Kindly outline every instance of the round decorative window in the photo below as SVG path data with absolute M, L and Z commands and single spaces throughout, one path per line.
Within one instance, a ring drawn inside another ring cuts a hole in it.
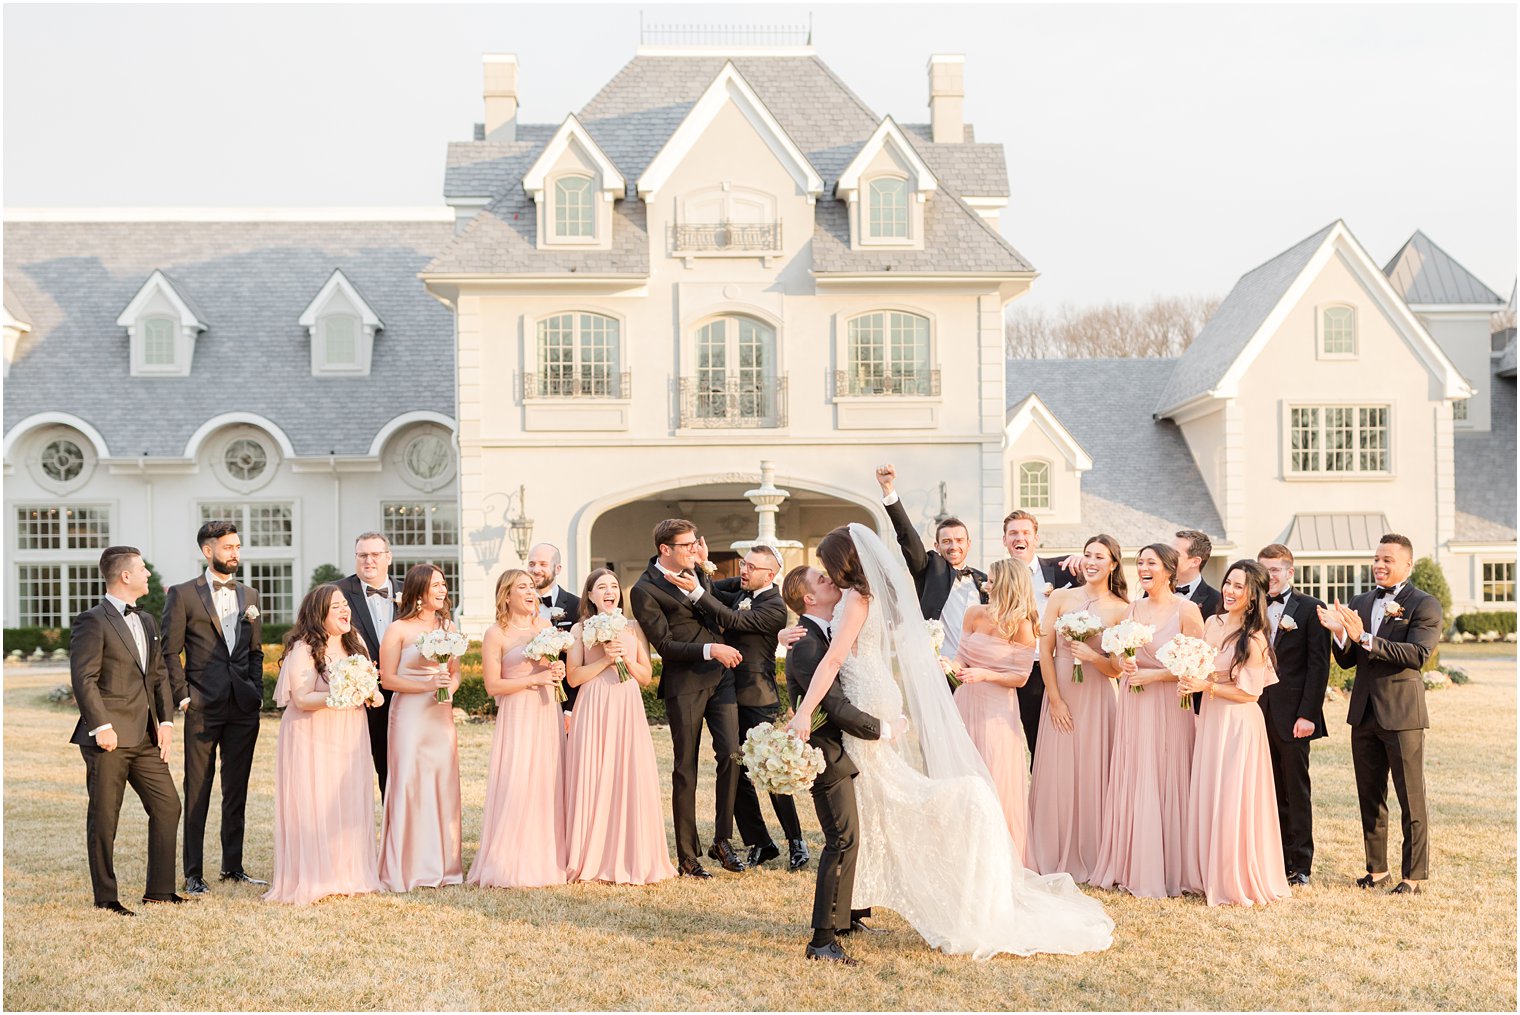
M 417 436 L 407 444 L 403 453 L 403 461 L 406 468 L 417 478 L 424 481 L 432 481 L 443 475 L 449 468 L 452 456 L 448 445 L 438 434 L 428 433 Z
M 268 454 L 260 443 L 250 438 L 239 438 L 228 445 L 224 454 L 224 464 L 228 473 L 232 478 L 241 482 L 247 482 L 261 477 L 268 465 Z
M 40 464 L 45 474 L 57 483 L 68 483 L 78 478 L 84 469 L 85 461 L 84 453 L 78 444 L 69 439 L 59 439 L 49 442 L 44 448 L 40 457 Z
M 97 463 L 97 458 L 93 444 L 74 428 L 55 426 L 37 434 L 26 456 L 28 473 L 41 486 L 55 493 L 71 493 L 83 487 L 89 480 Z

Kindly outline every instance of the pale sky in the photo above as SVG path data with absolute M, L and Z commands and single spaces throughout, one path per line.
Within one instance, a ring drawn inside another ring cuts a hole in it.
M 1002 232 L 1042 272 L 1028 300 L 1041 305 L 1146 299 L 1153 294 L 1224 294 L 1239 275 L 1339 217 L 1382 264 L 1417 227 L 1505 298 L 1516 273 L 1516 8 L 1512 5 L 816 5 L 650 6 L 642 7 L 648 23 L 812 23 L 817 54 L 876 112 L 906 122 L 927 122 L 926 61 L 937 51 L 966 55 L 966 111 L 979 139 L 1005 145 L 1013 193 Z M 585 103 L 635 53 L 640 6 L 560 5 L 127 6 L 4 5 L 4 205 L 10 207 L 439 205 L 446 142 L 467 139 L 482 114 L 480 53 L 515 52 L 519 59 L 524 122 L 558 122 Z

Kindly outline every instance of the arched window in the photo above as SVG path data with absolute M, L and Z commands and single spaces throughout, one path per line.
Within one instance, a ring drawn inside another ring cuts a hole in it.
M 867 236 L 872 239 L 907 239 L 909 234 L 908 190 L 906 180 L 888 177 L 874 179 L 868 184 L 867 213 Z
M 537 325 L 539 371 L 529 393 L 530 397 L 625 397 L 620 369 L 620 323 L 614 318 L 587 312 L 573 312 L 556 315 L 542 320 Z
M 1356 352 L 1356 317 L 1354 308 L 1346 305 L 1336 305 L 1324 308 L 1322 312 L 1321 339 L 1321 350 L 1323 355 L 1332 356 L 1354 356 Z
M 145 366 L 166 366 L 173 365 L 175 361 L 175 321 L 167 317 L 152 317 L 143 321 L 143 362 Z
M 842 392 L 851 395 L 937 395 L 935 379 L 930 367 L 929 321 L 925 317 L 901 311 L 882 311 L 863 315 L 849 320 L 847 328 L 847 379 Z
M 1020 464 L 1018 471 L 1018 503 L 1021 508 L 1030 510 L 1050 508 L 1050 468 L 1047 463 L 1040 461 L 1028 461 Z
M 754 318 L 734 315 L 717 318 L 702 326 L 697 333 L 695 347 L 696 370 L 691 391 L 692 397 L 683 414 L 700 425 L 722 421 L 729 425 L 776 426 L 781 413 L 776 367 L 776 333 L 772 327 Z
M 585 176 L 566 176 L 556 180 L 554 192 L 554 212 L 555 236 L 559 238 L 594 238 L 596 230 L 596 216 L 594 200 L 593 179 Z

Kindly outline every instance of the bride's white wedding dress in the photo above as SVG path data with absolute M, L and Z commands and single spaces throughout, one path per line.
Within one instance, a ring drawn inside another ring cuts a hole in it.
M 1044 876 L 1024 868 L 1018 859 L 991 781 L 954 709 L 944 678 L 927 642 L 905 570 L 896 576 L 884 545 L 867 528 L 851 526 L 873 593 L 866 621 L 840 671 L 843 691 L 854 705 L 888 723 L 907 713 L 913 722 L 908 736 L 890 743 L 843 737 L 844 748 L 860 770 L 855 782 L 859 814 L 859 849 L 853 908 L 879 906 L 899 912 L 930 945 L 945 952 L 986 958 L 996 954 L 1075 953 L 1104 950 L 1111 945 L 1114 924 L 1099 902 L 1082 894 L 1068 874 Z M 898 603 L 913 607 L 911 614 L 897 608 Z M 836 631 L 843 605 L 835 613 Z

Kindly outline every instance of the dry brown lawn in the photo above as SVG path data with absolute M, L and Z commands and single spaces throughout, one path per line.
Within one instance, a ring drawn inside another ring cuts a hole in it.
M 1105 954 L 977 962 L 931 952 L 895 914 L 880 913 L 876 924 L 890 932 L 848 944 L 862 966 L 847 970 L 800 962 L 812 889 L 812 875 L 772 870 L 642 888 L 588 885 L 529 891 L 451 889 L 327 901 L 301 909 L 260 903 L 255 890 L 214 885 L 212 897 L 191 906 L 154 909 L 129 922 L 91 909 L 83 836 L 85 793 L 78 750 L 66 743 L 76 713 L 45 703 L 44 692 L 67 678 L 58 671 L 13 666 L 4 676 L 4 1002 L 6 1009 L 1179 1009 L 1516 1010 L 1516 674 L 1513 660 L 1459 660 L 1472 674 L 1473 684 L 1429 695 L 1434 727 L 1428 745 L 1434 879 L 1427 894 L 1413 898 L 1361 892 L 1351 885 L 1362 869 L 1343 704 L 1331 706 L 1333 737 L 1315 746 L 1317 859 L 1314 885 L 1269 909 L 1208 908 L 1196 899 L 1156 901 L 1097 891 L 1117 923 L 1115 946 Z M 249 802 L 248 868 L 269 875 L 275 721 L 266 720 Z M 467 862 L 479 829 L 490 726 L 461 727 Z M 116 851 L 123 898 L 131 904 L 143 885 L 146 821 L 129 792 Z M 208 869 L 217 869 L 216 813 L 207 832 Z M 669 736 L 659 728 L 655 743 L 668 772 Z M 821 845 L 809 805 L 803 805 L 813 851 Z M 952 837 L 940 862 L 955 862 Z

